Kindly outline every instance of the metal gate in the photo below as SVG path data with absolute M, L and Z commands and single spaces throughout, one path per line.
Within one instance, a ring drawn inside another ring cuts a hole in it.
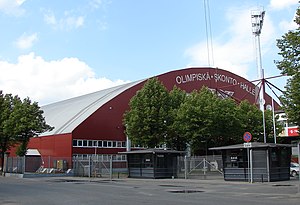
M 78 157 L 73 158 L 73 168 L 74 176 L 89 177 L 109 177 L 110 179 L 114 177 L 120 177 L 120 175 L 126 175 L 127 177 L 127 162 L 123 160 L 116 160 L 114 155 L 110 155 L 104 159 L 101 155 L 97 156 L 93 155 L 88 155 L 87 158 L 83 159 L 77 158 Z
M 186 179 L 190 178 L 197 179 L 208 179 L 221 178 L 223 177 L 222 166 L 222 159 L 221 155 L 212 155 L 210 156 L 204 156 L 180 157 L 178 161 L 179 171 L 178 175 L 180 178 L 184 178 Z

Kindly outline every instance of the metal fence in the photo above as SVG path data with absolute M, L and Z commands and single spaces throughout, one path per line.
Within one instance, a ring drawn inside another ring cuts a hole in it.
M 104 157 L 100 155 L 88 155 L 84 157 L 54 157 L 50 156 L 38 157 L 7 157 L 5 160 L 4 171 L 8 173 L 17 173 L 22 174 L 26 173 L 37 174 L 69 174 L 73 176 L 84 177 L 104 177 L 112 179 L 113 178 L 123 178 L 128 176 L 127 163 L 126 158 L 120 158 L 115 155 L 108 155 Z M 223 177 L 222 168 L 222 157 L 219 155 L 214 155 L 212 156 L 203 156 L 181 157 L 177 157 L 177 177 L 182 178 L 203 179 L 201 178 L 210 179 Z
M 74 176 L 96 177 L 107 177 L 111 178 L 127 176 L 127 161 L 125 160 L 119 160 L 114 157 L 114 155 L 110 155 L 109 157 L 104 158 L 100 156 L 96 155 L 89 155 L 87 158 L 83 159 L 77 157 L 73 158 L 73 170 Z
M 15 173 L 22 174 L 26 173 L 47 174 L 67 173 L 72 171 L 72 164 L 69 163 L 73 160 L 69 157 L 58 157 L 46 156 L 42 157 L 38 156 L 25 156 L 21 157 L 6 157 L 4 161 L 4 167 L 3 171 L 7 173 Z
M 210 155 L 208 156 L 196 156 L 186 157 L 186 156 L 178 158 L 178 177 L 188 179 L 186 178 L 200 179 L 204 179 L 202 178 L 209 179 L 218 178 L 223 177 L 223 171 L 222 173 L 223 168 L 222 157 L 221 155 Z

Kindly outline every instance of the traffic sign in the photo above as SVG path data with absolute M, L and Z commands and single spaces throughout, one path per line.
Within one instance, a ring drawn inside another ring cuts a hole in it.
M 243 136 L 243 140 L 246 142 L 250 142 L 252 139 L 252 134 L 249 132 L 245 132 Z

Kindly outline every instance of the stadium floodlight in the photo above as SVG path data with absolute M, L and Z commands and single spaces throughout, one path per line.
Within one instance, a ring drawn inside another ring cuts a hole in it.
M 265 11 L 258 10 L 254 10 L 253 12 L 252 10 L 251 17 L 252 29 L 252 33 L 257 36 L 261 34 L 265 12 Z
M 261 83 L 262 89 L 260 89 L 259 98 L 260 109 L 262 110 L 263 114 L 263 127 L 264 133 L 263 131 L 264 139 L 264 143 L 266 143 L 266 135 L 265 116 L 265 112 L 264 114 L 265 108 L 265 102 L 264 97 L 265 91 L 265 87 L 264 70 L 262 66 L 261 52 L 260 37 L 261 32 L 263 24 L 264 17 L 265 15 L 265 11 L 261 10 L 253 10 L 251 13 L 252 32 L 255 37 L 255 39 L 256 45 L 255 43 L 257 65 L 258 77 L 261 81 Z

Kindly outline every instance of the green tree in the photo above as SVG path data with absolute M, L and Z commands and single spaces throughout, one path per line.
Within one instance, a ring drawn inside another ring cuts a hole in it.
M 295 20 L 296 24 L 298 25 L 297 29 L 288 32 L 282 36 L 282 38 L 277 40 L 277 46 L 280 50 L 279 55 L 283 57 L 281 61 L 275 61 L 278 69 L 281 70 L 281 73 L 290 76 L 285 87 L 286 90 L 283 95 L 281 99 L 282 104 L 283 108 L 287 115 L 290 121 L 295 122 L 300 128 L 300 63 L 300 19 L 300 8 L 298 7 Z
M 167 121 L 167 130 L 166 141 L 167 147 L 176 150 L 178 150 L 182 151 L 186 150 L 187 140 L 186 136 L 181 135 L 176 124 L 176 119 L 178 110 L 180 107 L 185 101 L 187 95 L 186 92 L 175 86 L 174 86 L 172 90 L 170 91 L 169 96 L 169 103 L 170 107 L 168 116 Z
M 22 156 L 26 154 L 27 150 L 27 146 L 30 138 L 38 135 L 46 131 L 50 131 L 53 128 L 47 124 L 44 117 L 43 116 L 43 112 L 39 107 L 37 102 L 31 102 L 30 98 L 26 98 L 21 102 L 17 103 L 14 107 L 14 110 L 11 115 L 11 119 L 12 123 L 14 126 L 14 130 L 16 134 L 19 145 L 17 151 L 17 155 Z
M 168 92 L 162 83 L 156 78 L 150 78 L 144 85 L 142 89 L 138 91 L 136 95 L 131 99 L 129 104 L 130 110 L 125 113 L 123 122 L 126 128 L 126 133 L 129 138 L 133 144 L 153 148 L 161 145 L 165 142 L 165 138 L 167 133 L 167 121 L 169 109 L 169 105 Z
M 209 146 L 222 146 L 226 145 L 239 143 L 241 140 L 239 133 L 240 135 L 240 122 L 237 116 L 238 107 L 235 101 L 231 98 L 222 99 L 218 98 L 219 99 L 215 101 L 215 104 L 212 104 L 212 108 L 213 114 L 212 112 L 213 124 L 211 130 L 212 136 L 210 140 L 209 138 L 208 145 Z
M 1 151 L 0 155 L 3 165 L 5 153 L 13 146 L 18 146 L 17 153 L 20 156 L 24 156 L 27 151 L 27 146 L 30 138 L 35 136 L 41 133 L 53 129 L 48 125 L 47 125 L 43 116 L 43 112 L 35 101 L 33 104 L 29 98 L 24 99 L 23 101 L 17 96 L 13 96 L 10 94 L 3 95 L 2 91 L 0 91 L 0 151 Z
M 259 141 L 263 141 L 263 131 L 262 114 L 261 110 L 255 105 L 252 104 L 248 102 L 250 101 L 245 100 L 240 103 L 238 107 L 237 117 L 239 118 L 240 124 L 240 133 L 241 143 L 243 139 L 243 133 L 248 132 L 252 133 L 253 139 L 254 140 Z
M 188 140 L 189 143 L 194 154 L 196 154 L 199 150 L 203 149 L 203 143 L 207 144 L 207 143 L 212 137 L 212 132 L 214 125 L 214 119 L 213 115 L 215 113 L 211 106 L 216 103 L 219 99 L 216 95 L 211 92 L 208 88 L 204 87 L 199 91 L 194 91 L 186 97 L 185 101 L 178 110 L 177 116 L 175 124 L 178 129 L 179 134 Z
M 250 103 L 248 103 L 250 102 L 246 100 L 241 102 L 238 106 L 237 114 L 237 118 L 238 118 L 240 123 L 239 140 L 240 142 L 244 142 L 243 141 L 242 137 L 245 132 L 249 132 L 252 134 L 253 138 L 254 141 L 258 141 L 262 142 L 264 141 L 263 128 L 263 124 L 262 120 L 263 120 L 262 112 L 257 106 Z M 265 128 L 267 140 L 267 142 L 274 142 L 273 120 L 272 112 L 270 110 L 266 110 L 265 113 Z M 275 119 L 276 132 L 277 134 L 281 132 L 282 130 L 282 125 L 276 120 Z
M 1 163 L 3 166 L 4 162 L 4 158 L 5 154 L 11 147 L 17 143 L 17 140 L 14 128 L 16 128 L 10 123 L 11 121 L 11 115 L 14 110 L 14 105 L 19 102 L 21 101 L 18 96 L 13 96 L 10 94 L 3 95 L 2 91 L 0 91 L 0 151 Z

